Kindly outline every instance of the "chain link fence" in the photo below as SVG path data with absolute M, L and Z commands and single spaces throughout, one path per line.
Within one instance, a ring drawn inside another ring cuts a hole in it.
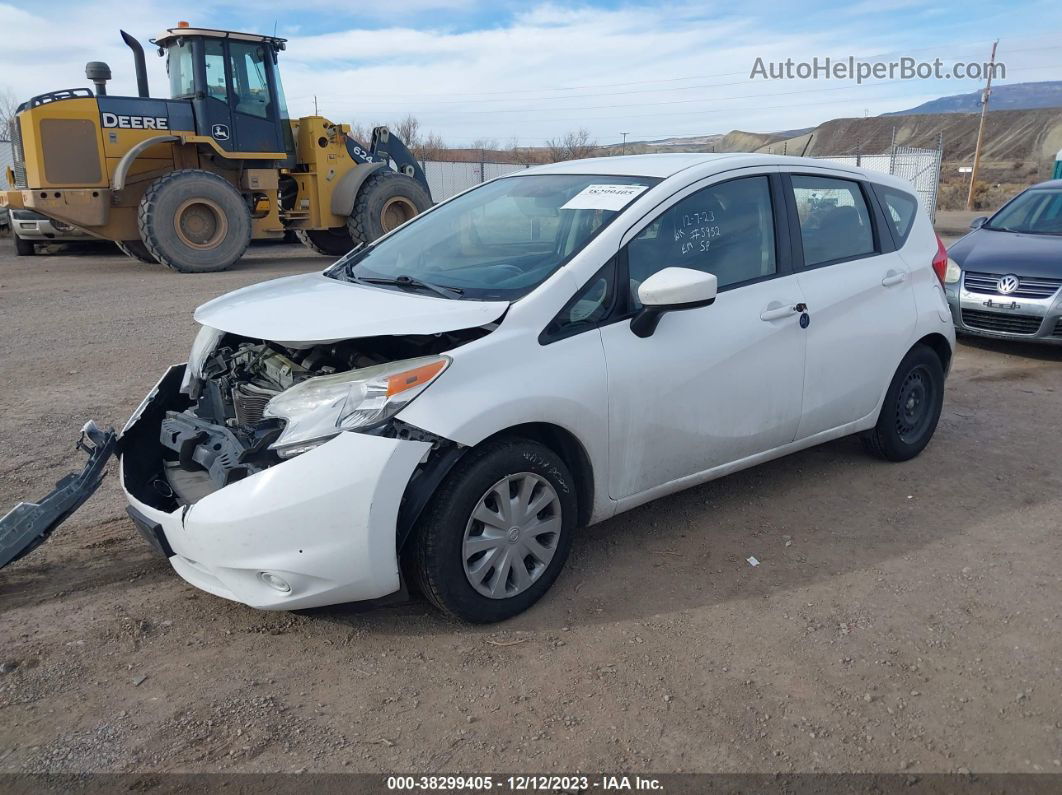
M 897 145 L 893 145 L 889 152 L 882 154 L 862 155 L 864 154 L 816 157 L 843 165 L 857 166 L 870 170 L 897 176 L 912 183 L 924 210 L 929 214 L 931 220 L 935 220 L 943 150 L 941 146 L 936 149 L 924 149 Z

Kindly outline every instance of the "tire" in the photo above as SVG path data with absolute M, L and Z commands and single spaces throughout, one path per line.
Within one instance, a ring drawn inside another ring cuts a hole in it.
M 148 264 L 159 264 L 141 240 L 130 240 L 128 241 L 115 241 L 115 245 L 126 255 L 132 259 Z
M 370 243 L 416 215 L 432 206 L 431 198 L 427 190 L 411 177 L 388 170 L 380 170 L 368 177 L 358 192 L 352 213 L 347 225 L 351 238 L 356 242 Z
M 941 361 L 935 352 L 926 346 L 920 344 L 913 347 L 902 360 L 887 391 L 876 426 L 861 437 L 867 451 L 880 458 L 891 461 L 904 461 L 914 458 L 928 445 L 938 423 L 943 403 L 944 373 Z
M 441 485 L 418 522 L 409 552 L 412 572 L 424 595 L 443 612 L 473 624 L 503 621 L 528 609 L 550 588 L 558 576 L 570 551 L 577 510 L 574 482 L 564 462 L 547 447 L 525 438 L 491 441 L 462 458 Z M 523 485 L 530 483 L 529 502 L 544 501 L 534 517 L 503 514 L 491 489 L 510 489 L 518 509 Z M 490 526 L 473 517 L 478 507 L 497 515 L 501 527 Z M 466 537 L 474 544 L 479 548 L 466 547 Z M 513 560 L 513 554 L 527 556 Z M 493 588 L 495 597 L 485 594 Z
M 32 241 L 23 239 L 16 234 L 13 234 L 14 243 L 16 256 L 34 256 L 36 253 L 35 245 Z
M 138 224 L 142 240 L 152 256 L 172 269 L 184 273 L 200 273 L 226 270 L 239 260 L 249 245 L 251 233 L 250 212 L 240 193 L 221 176 L 205 171 L 187 169 L 172 172 L 158 179 L 149 186 L 140 203 L 138 215 Z
M 303 245 L 319 254 L 334 257 L 342 256 L 350 251 L 356 244 L 345 227 L 335 229 L 319 230 L 295 230 L 295 235 Z

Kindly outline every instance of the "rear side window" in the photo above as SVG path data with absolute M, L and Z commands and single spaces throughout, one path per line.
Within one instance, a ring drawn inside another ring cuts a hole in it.
M 918 208 L 918 203 L 915 196 L 896 189 L 875 185 L 874 188 L 884 207 L 886 220 L 893 232 L 898 246 L 902 246 L 910 233 Z
M 849 180 L 812 176 L 792 175 L 792 183 L 801 232 L 805 265 L 812 266 L 874 254 L 876 250 L 869 211 L 858 183 Z

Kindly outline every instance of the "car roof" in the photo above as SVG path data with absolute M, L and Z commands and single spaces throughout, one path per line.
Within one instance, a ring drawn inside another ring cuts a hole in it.
M 903 187 L 909 191 L 914 190 L 910 184 L 886 174 L 815 158 L 749 153 L 661 153 L 591 158 L 565 161 L 533 167 L 507 176 L 520 176 L 542 174 L 565 174 L 598 175 L 668 178 L 688 169 L 696 169 L 699 177 L 739 168 L 761 166 L 784 166 L 794 169 L 815 167 L 847 172 L 862 178 Z
M 1043 189 L 1062 189 L 1062 179 L 1052 179 L 1035 184 L 1026 189 L 1028 190 Z

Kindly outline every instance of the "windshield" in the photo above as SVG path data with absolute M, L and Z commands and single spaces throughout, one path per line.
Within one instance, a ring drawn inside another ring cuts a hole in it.
M 1022 193 L 998 212 L 984 226 L 989 229 L 1036 234 L 1062 235 L 1062 189 L 1034 189 Z
M 418 289 L 454 298 L 478 300 L 514 300 L 533 290 L 599 233 L 621 210 L 659 180 L 645 177 L 552 174 L 504 178 L 485 184 L 412 221 L 409 226 L 371 246 L 350 252 L 327 273 L 335 278 L 372 284 L 391 289 Z

